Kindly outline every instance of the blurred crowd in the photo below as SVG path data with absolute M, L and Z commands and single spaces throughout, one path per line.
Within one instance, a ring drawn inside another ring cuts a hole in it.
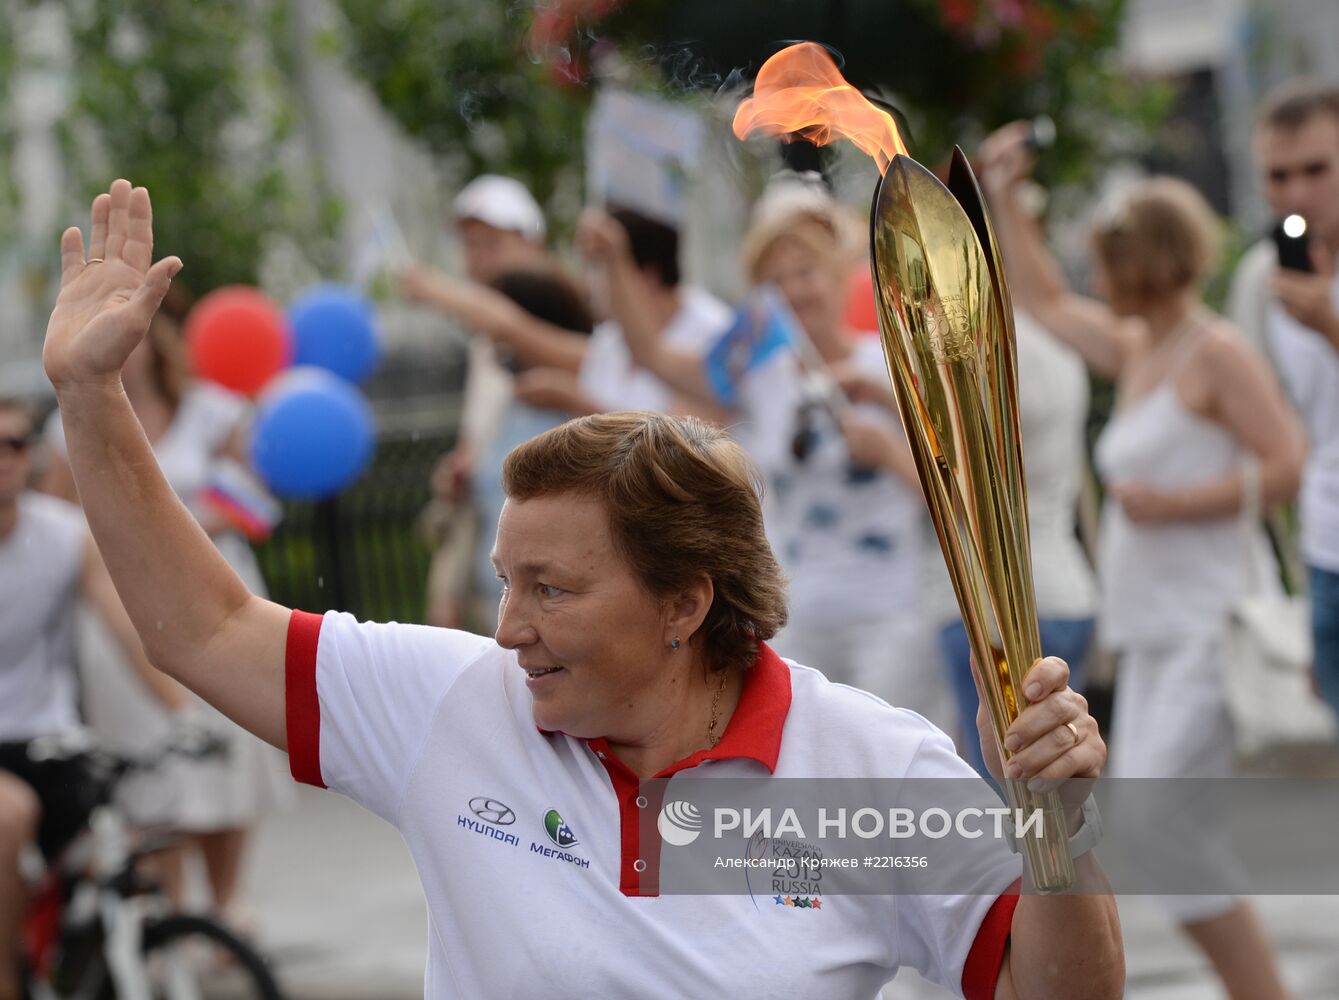
M 1172 177 L 1145 180 L 1092 224 L 1092 295 L 1072 287 L 1032 209 L 1034 138 L 1025 122 L 999 129 L 978 148 L 974 162 L 993 215 L 1015 310 L 1019 398 L 1035 591 L 1043 652 L 1066 659 L 1077 691 L 1103 652 L 1116 663 L 1109 774 L 1118 777 L 1222 777 L 1234 772 L 1234 716 L 1228 695 L 1229 619 L 1242 600 L 1279 591 L 1278 555 L 1303 566 L 1310 603 L 1316 697 L 1339 706 L 1339 90 L 1297 82 L 1270 96 L 1255 122 L 1254 147 L 1261 192 L 1282 227 L 1250 249 L 1236 268 L 1227 316 L 1206 306 L 1203 286 L 1217 265 L 1217 219 L 1196 190 Z M 614 205 L 586 211 L 576 233 L 583 269 L 571 274 L 547 242 L 545 216 L 528 190 L 508 177 L 478 176 L 455 198 L 450 224 L 464 252 L 464 275 L 411 265 L 399 275 L 403 297 L 472 332 L 460 436 L 432 475 L 434 551 L 425 615 L 429 624 L 492 633 L 501 586 L 489 557 L 502 501 L 501 464 L 511 448 L 575 415 L 629 409 L 692 415 L 727 427 L 755 459 L 771 543 L 789 578 L 789 623 L 772 643 L 777 652 L 922 715 L 955 738 L 961 754 L 983 772 L 971 656 L 888 377 L 870 298 L 864 217 L 835 199 L 817 175 L 777 177 L 757 203 L 738 252 L 751 289 L 735 308 L 682 279 L 680 233 L 673 222 Z M 184 836 L 154 861 L 176 899 L 189 897 L 182 863 L 195 859 L 208 904 L 245 929 L 250 919 L 238 890 L 250 825 L 289 799 L 281 757 L 152 669 L 88 538 L 64 455 L 59 413 L 40 428 L 22 404 L 0 401 L 0 943 L 16 938 L 24 845 L 56 850 L 80 820 L 61 782 L 24 758 L 29 742 L 84 720 L 115 746 L 145 749 L 184 727 L 204 727 L 229 741 L 227 757 L 176 766 L 128 791 L 125 807 L 141 824 L 166 824 Z M 257 592 L 265 586 L 245 537 L 209 497 L 221 471 L 245 461 L 239 435 L 247 412 L 239 399 L 187 376 L 174 321 L 161 315 L 124 375 L 126 390 L 168 479 L 221 551 Z M 1235 997 L 1286 997 L 1267 935 L 1239 896 L 1166 897 L 1166 903 Z M 1116 405 L 1091 454 L 1105 496 L 1098 528 L 1081 522 L 1096 505 L 1088 438 L 1090 373 L 1116 383 Z M 0 947 L 0 998 L 11 996 L 14 973 Z M 1185 850 L 1200 855 L 1213 830 L 1187 830 Z M 87 665 L 76 682 L 75 646 Z M 1295 502 L 1296 517 L 1271 516 Z

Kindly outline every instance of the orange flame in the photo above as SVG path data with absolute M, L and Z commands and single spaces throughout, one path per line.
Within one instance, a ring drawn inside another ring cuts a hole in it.
M 842 77 L 835 63 L 824 47 L 810 41 L 783 48 L 764 63 L 757 75 L 753 97 L 743 100 L 733 120 L 733 132 L 740 140 L 756 129 L 772 135 L 798 134 L 820 146 L 844 136 L 877 161 L 881 172 L 886 170 L 894 154 L 908 154 L 892 116 L 872 104 Z

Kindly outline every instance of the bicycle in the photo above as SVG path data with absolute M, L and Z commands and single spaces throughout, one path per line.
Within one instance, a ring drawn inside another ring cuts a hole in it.
M 24 923 L 23 950 L 29 1000 L 204 1000 L 216 997 L 243 1000 L 284 1000 L 283 993 L 263 957 L 230 929 L 210 916 L 175 913 L 160 886 L 143 874 L 142 859 L 172 843 L 171 836 L 133 833 L 127 820 L 115 804 L 115 789 L 128 775 L 152 771 L 173 756 L 200 758 L 219 755 L 227 749 L 217 738 L 202 733 L 179 736 L 149 755 L 135 757 L 115 754 L 97 747 L 81 732 L 35 741 L 28 753 L 35 760 L 78 760 L 89 775 L 94 802 L 83 830 L 48 865 L 36 858 L 29 866 L 30 902 Z

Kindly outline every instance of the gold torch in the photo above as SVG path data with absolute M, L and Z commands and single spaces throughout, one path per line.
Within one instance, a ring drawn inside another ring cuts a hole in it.
M 841 133 L 877 158 L 883 171 L 875 191 L 871 223 L 871 263 L 884 352 L 902 418 L 970 642 L 1001 760 L 1008 761 L 1003 736 L 1024 705 L 1022 678 L 1041 655 L 1031 568 L 1026 496 L 1021 463 L 1013 316 L 998 250 L 981 193 L 966 157 L 955 148 L 947 186 L 906 153 L 891 117 L 868 102 L 841 77 L 827 52 L 811 42 L 777 52 L 759 71 L 753 97 L 741 105 L 734 122 L 737 136 L 759 127 L 825 142 Z M 1049 893 L 1068 891 L 1075 880 L 1063 807 L 1057 792 L 1032 793 L 1021 780 L 1005 780 L 1009 805 L 1028 816 L 1041 809 L 1042 834 L 1019 839 L 1035 891 Z

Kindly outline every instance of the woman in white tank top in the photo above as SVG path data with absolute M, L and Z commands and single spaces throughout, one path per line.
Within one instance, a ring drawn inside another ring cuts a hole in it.
M 1191 638 L 1221 637 L 1228 611 L 1249 589 L 1253 545 L 1264 540 L 1247 531 L 1238 516 L 1137 519 L 1118 502 L 1106 504 L 1103 515 L 1100 557 L 1102 582 L 1101 611 L 1104 643 L 1118 650 Z M 1167 496 L 1182 495 L 1236 476 L 1254 454 L 1226 426 L 1187 406 L 1180 385 L 1196 381 L 1188 372 L 1203 353 L 1213 349 L 1213 316 L 1194 312 L 1167 345 L 1168 361 L 1159 381 L 1135 400 L 1123 396 L 1096 444 L 1095 460 L 1104 483 L 1137 485 Z
M 1200 304 L 1199 286 L 1213 264 L 1216 219 L 1197 191 L 1170 177 L 1146 181 L 1093 234 L 1096 274 L 1107 304 L 1073 294 L 1016 193 L 1030 166 L 1026 124 L 1016 123 L 992 135 L 982 147 L 983 179 L 992 206 L 1014 300 L 1081 355 L 1092 371 L 1118 380 L 1118 406 L 1098 444 L 1096 459 L 1107 490 L 1102 529 L 1100 621 L 1103 640 L 1120 654 L 1110 772 L 1114 777 L 1175 778 L 1226 776 L 1232 769 L 1232 740 L 1222 681 L 1222 645 L 1229 608 L 1247 591 L 1250 549 L 1257 541 L 1241 522 L 1250 483 L 1257 482 L 1262 504 L 1282 503 L 1297 491 L 1303 455 L 1302 433 L 1263 363 L 1225 323 Z M 1286 998 L 1272 948 L 1248 904 L 1226 889 L 1233 881 L 1231 853 L 1202 815 L 1176 831 L 1168 828 L 1139 856 L 1201 876 L 1223 894 L 1159 898 L 1204 951 L 1231 997 Z M 1142 834 L 1155 825 L 1136 821 L 1137 803 L 1114 821 Z

